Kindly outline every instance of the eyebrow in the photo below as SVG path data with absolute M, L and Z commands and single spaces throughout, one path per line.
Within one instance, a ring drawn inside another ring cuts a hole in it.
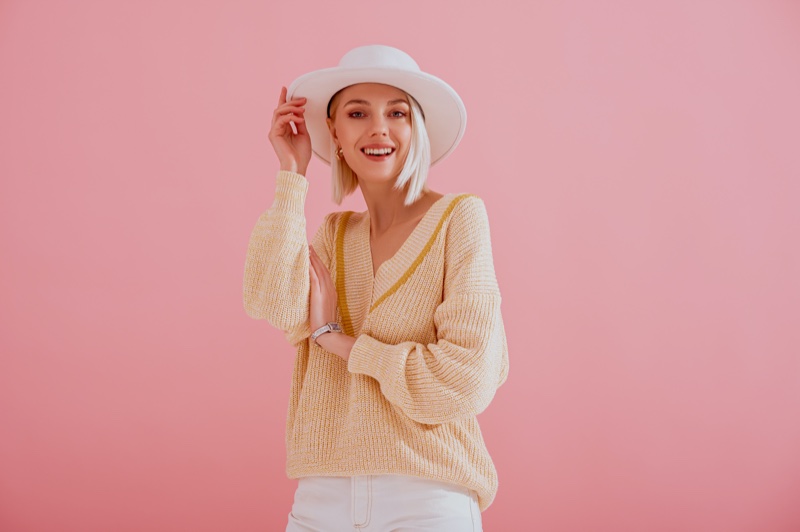
M 353 104 L 361 104 L 370 105 L 369 101 L 359 99 L 355 99 L 349 101 L 342 106 L 344 107 Z M 409 104 L 406 100 L 402 99 L 396 99 L 388 102 L 387 105 L 393 105 L 399 103 Z

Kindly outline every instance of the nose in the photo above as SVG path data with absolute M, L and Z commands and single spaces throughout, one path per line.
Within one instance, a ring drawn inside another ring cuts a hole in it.
M 381 113 L 374 113 L 371 120 L 370 125 L 370 136 L 388 136 L 388 125 L 386 117 Z

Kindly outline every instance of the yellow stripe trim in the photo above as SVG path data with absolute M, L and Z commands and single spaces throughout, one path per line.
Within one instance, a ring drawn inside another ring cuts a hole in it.
M 345 283 L 344 241 L 345 229 L 349 219 L 353 211 L 347 211 L 342 214 L 336 238 L 336 285 L 337 297 L 339 304 L 339 308 L 342 318 L 342 325 L 344 333 L 350 336 L 354 336 L 353 328 L 349 308 L 347 303 Z
M 373 310 L 394 293 L 410 278 L 421 263 L 433 245 L 444 223 L 448 216 L 459 202 L 468 197 L 478 197 L 474 194 L 461 194 L 452 200 L 442 215 L 434 231 L 424 247 L 418 256 L 405 272 L 394 284 L 391 288 L 376 300 L 370 308 L 370 312 Z

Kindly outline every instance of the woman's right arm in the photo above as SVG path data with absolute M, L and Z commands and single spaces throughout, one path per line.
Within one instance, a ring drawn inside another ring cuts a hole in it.
M 269 138 L 280 163 L 273 205 L 260 216 L 250 237 L 245 267 L 243 293 L 245 310 L 250 317 L 265 319 L 285 332 L 288 340 L 293 344 L 310 335 L 308 318 L 310 286 L 309 271 L 309 252 L 306 237 L 306 226 L 304 207 L 308 184 L 305 175 L 311 155 L 310 137 L 304 123 L 305 98 L 286 100 L 287 89 L 283 86 L 273 115 Z M 328 214 L 314 238 L 315 249 L 327 254 L 327 229 L 330 218 Z M 296 134 L 291 127 L 291 122 L 296 125 Z
M 245 265 L 243 288 L 244 309 L 252 318 L 265 319 L 274 326 L 285 332 L 290 343 L 295 344 L 310 335 L 309 305 L 310 282 L 309 271 L 309 254 L 304 206 L 309 183 L 304 176 L 293 172 L 282 170 L 277 175 L 275 196 L 272 206 L 261 214 L 250 236 Z M 324 219 L 312 240 L 312 244 L 320 257 L 329 267 L 333 235 L 333 218 L 336 213 L 330 213 Z

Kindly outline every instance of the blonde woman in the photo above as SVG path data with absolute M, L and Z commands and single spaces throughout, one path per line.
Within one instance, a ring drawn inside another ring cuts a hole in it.
M 374 45 L 352 49 L 336 67 L 310 72 L 281 90 L 269 137 L 280 163 L 273 204 L 259 218 L 249 240 L 244 277 L 244 306 L 249 316 L 270 321 L 297 348 L 286 428 L 287 477 L 299 479 L 286 531 L 431 530 L 452 532 L 481 530 L 481 512 L 491 504 L 499 487 L 496 470 L 484 442 L 476 416 L 486 408 L 508 375 L 508 354 L 485 205 L 476 194 L 437 193 L 426 186 L 429 168 L 447 156 L 460 143 L 466 123 L 466 111 L 458 94 L 441 79 L 421 71 L 412 57 L 393 47 Z M 312 152 L 333 168 L 333 199 L 339 204 L 346 195 L 360 189 L 367 207 L 365 212 L 339 211 L 327 215 L 308 246 L 303 206 L 310 181 L 306 175 Z

